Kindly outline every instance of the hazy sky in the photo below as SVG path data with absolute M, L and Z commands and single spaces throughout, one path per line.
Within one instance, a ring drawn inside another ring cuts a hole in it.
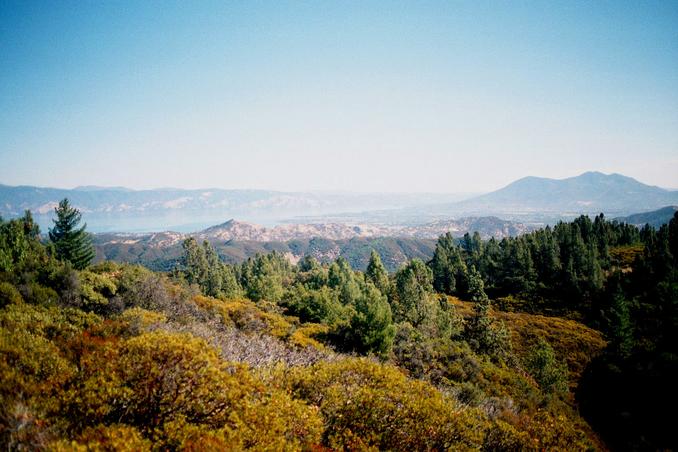
M 619 172 L 656 185 L 678 187 L 678 1 L 636 2 L 606 1 L 462 2 L 322 2 L 316 1 L 176 2 L 10 2 L 0 0 L 0 183 L 69 187 L 93 184 L 147 188 L 160 186 L 378 191 L 463 192 L 492 190 L 526 174 L 562 178 L 590 170 Z

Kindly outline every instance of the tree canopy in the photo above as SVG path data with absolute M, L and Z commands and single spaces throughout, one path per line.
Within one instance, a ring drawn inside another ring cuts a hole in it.
M 81 221 L 81 214 L 78 209 L 70 205 L 69 201 L 65 197 L 54 210 L 57 218 L 53 220 L 54 224 L 53 228 L 49 229 L 49 237 L 54 246 L 57 258 L 70 262 L 75 269 L 83 269 L 89 265 L 96 255 L 91 238 L 85 230 L 87 224 L 77 227 Z

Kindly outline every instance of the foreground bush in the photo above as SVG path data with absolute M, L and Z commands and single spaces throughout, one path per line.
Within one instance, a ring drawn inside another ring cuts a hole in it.
M 374 447 L 383 450 L 436 450 L 463 449 L 480 447 L 483 442 L 485 422 L 481 414 L 472 410 L 462 410 L 428 383 L 410 380 L 394 367 L 378 364 L 365 359 L 345 359 L 334 363 L 323 362 L 308 368 L 293 369 L 286 377 L 286 383 L 295 396 L 319 407 L 325 423 L 324 445 L 338 449 L 359 449 Z

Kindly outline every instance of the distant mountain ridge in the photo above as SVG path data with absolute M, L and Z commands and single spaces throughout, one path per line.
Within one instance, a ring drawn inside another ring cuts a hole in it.
M 398 237 L 435 239 L 448 231 L 458 238 L 465 233 L 478 231 L 483 239 L 487 239 L 491 237 L 500 238 L 519 235 L 534 229 L 534 227 L 493 217 L 469 217 L 456 220 L 446 220 L 411 226 L 336 223 L 284 224 L 269 228 L 260 225 L 232 220 L 190 235 L 206 240 L 285 241 L 319 237 L 332 240 L 341 240 L 359 237 Z
M 658 228 L 664 224 L 667 224 L 678 210 L 678 206 L 668 206 L 660 209 L 648 212 L 638 213 L 623 217 L 616 218 L 616 220 L 634 225 L 642 228 L 646 223 L 655 228 Z
M 358 236 L 390 235 L 388 224 L 399 226 L 399 232 L 404 233 L 403 225 L 410 225 L 420 229 L 405 236 L 418 237 L 422 230 L 420 226 L 442 221 L 457 221 L 466 218 L 496 217 L 521 223 L 547 224 L 585 214 L 605 213 L 608 217 L 622 217 L 642 211 L 651 211 L 670 205 L 678 205 L 678 192 L 645 184 L 624 175 L 589 172 L 577 176 L 561 179 L 525 177 L 491 193 L 472 197 L 459 194 L 355 193 L 282 192 L 266 190 L 184 189 L 167 188 L 151 190 L 132 190 L 121 187 L 84 186 L 72 190 L 23 186 L 15 187 L 0 185 L 0 216 L 10 218 L 22 215 L 25 210 L 31 209 L 43 230 L 50 226 L 54 208 L 61 199 L 68 197 L 73 205 L 82 211 L 91 232 L 112 232 L 151 231 L 173 229 L 185 232 L 194 231 L 228 218 L 239 218 L 256 223 L 271 224 L 283 222 L 296 223 L 296 227 L 284 227 L 271 231 L 242 229 L 241 234 L 267 236 L 272 239 L 309 236 L 313 232 L 320 236 L 331 236 L 337 239 Z M 332 224 L 359 225 L 359 233 Z M 511 231 L 509 226 L 505 235 L 517 234 Z M 465 226 L 450 224 L 452 229 Z
M 188 237 L 215 242 L 241 241 L 256 242 L 284 242 L 307 239 L 346 240 L 354 238 L 369 238 L 384 237 L 430 239 L 435 239 L 448 232 L 457 238 L 468 232 L 472 233 L 478 231 L 483 239 L 494 237 L 499 239 L 510 236 L 515 236 L 532 230 L 536 227 L 490 217 L 471 217 L 457 220 L 439 221 L 417 226 L 384 226 L 368 224 L 346 224 L 342 223 L 310 224 L 284 224 L 269 228 L 261 225 L 242 221 L 230 220 L 194 233 L 182 233 L 169 231 L 153 233 L 111 233 L 95 234 L 95 236 L 107 238 L 106 242 L 128 244 L 143 243 L 147 246 L 162 247 L 173 245 Z
M 427 206 L 421 210 L 428 213 L 454 215 L 477 213 L 500 215 L 505 214 L 550 214 L 571 215 L 600 213 L 625 215 L 642 210 L 651 210 L 678 203 L 678 192 L 644 184 L 632 178 L 618 174 L 605 174 L 598 172 L 587 172 L 578 176 L 561 179 L 553 179 L 529 176 L 518 180 L 496 191 L 458 202 Z
M 263 222 L 278 221 L 304 215 L 314 215 L 362 210 L 389 209 L 459 200 L 467 196 L 459 194 L 365 193 L 338 193 L 282 192 L 266 190 L 232 189 L 196 189 L 192 190 L 169 188 L 149 190 L 133 190 L 122 187 L 107 187 L 87 186 L 68 189 L 0 185 L 0 216 L 10 218 L 22 215 L 25 210 L 31 210 L 43 228 L 50 225 L 49 218 L 60 200 L 67 197 L 82 213 L 91 231 L 163 230 L 181 224 L 200 224 L 204 227 L 225 218 L 234 217 Z

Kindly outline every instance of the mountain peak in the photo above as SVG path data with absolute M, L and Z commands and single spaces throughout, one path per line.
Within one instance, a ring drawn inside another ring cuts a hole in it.
M 530 176 L 522 178 L 497 191 L 461 202 L 452 206 L 464 213 L 479 212 L 485 215 L 492 213 L 508 214 L 545 213 L 560 215 L 607 213 L 624 215 L 641 210 L 652 210 L 678 202 L 678 194 L 661 188 L 644 184 L 633 178 L 616 173 L 608 174 L 597 171 L 588 171 L 577 176 L 561 179 L 555 179 Z

